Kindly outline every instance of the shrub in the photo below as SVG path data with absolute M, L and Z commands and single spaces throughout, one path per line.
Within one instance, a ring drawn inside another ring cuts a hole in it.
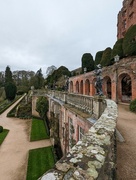
M 95 60 L 95 66 L 99 64 L 100 64 L 101 58 L 102 60 L 103 51 L 99 51 L 96 53 Z
M 119 55 L 120 59 L 121 58 L 124 56 L 123 51 L 123 46 L 122 48 L 123 44 L 123 38 L 120 38 L 122 39 L 117 40 L 113 47 L 113 49 L 111 55 L 111 59 L 115 59 L 113 58 L 117 55 Z
M 0 133 L 4 132 L 3 131 L 3 127 L 1 125 L 0 127 Z
M 125 56 L 129 56 L 136 55 L 136 24 L 132 26 L 127 30 L 127 31 L 124 37 L 123 44 L 123 49 Z
M 82 74 L 84 72 L 84 68 L 87 68 L 87 72 L 95 70 L 94 69 L 94 62 L 93 57 L 90 53 L 87 53 L 83 54 L 81 61 L 82 63 Z
M 112 49 L 109 47 L 104 50 L 100 64 L 104 67 L 105 66 L 111 65 L 111 55 Z
M 135 112 L 136 114 L 136 99 L 135 99 L 133 100 L 132 100 L 129 107 L 130 111 Z
M 39 113 L 40 117 L 44 119 L 45 118 L 49 108 L 49 103 L 47 98 L 45 97 L 40 97 L 37 99 L 36 106 L 36 111 Z

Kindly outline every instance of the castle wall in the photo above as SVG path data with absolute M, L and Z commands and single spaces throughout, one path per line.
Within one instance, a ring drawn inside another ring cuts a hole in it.
M 123 2 L 123 6 L 121 10 L 118 14 L 118 19 L 117 30 L 118 34 L 117 32 L 117 37 L 118 39 L 123 38 L 125 34 L 130 26 L 136 24 L 136 0 L 124 0 Z

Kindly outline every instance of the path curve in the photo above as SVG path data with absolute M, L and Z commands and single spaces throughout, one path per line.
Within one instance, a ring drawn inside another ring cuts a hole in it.
M 129 111 L 129 106 L 125 105 L 118 105 L 119 115 L 118 117 L 117 128 L 120 132 L 126 141 L 122 143 L 118 142 L 117 143 L 117 176 L 118 180 L 136 180 L 136 114 Z
M 31 120 L 24 120 L 16 118 L 10 118 L 6 117 L 7 113 L 22 99 L 20 99 L 15 103 L 2 114 L 0 116 L 0 125 L 2 125 L 4 129 L 8 129 L 10 130 L 7 136 L 4 141 L 0 147 L 0 179 L 5 180 L 26 180 L 27 163 L 28 157 L 28 151 L 31 149 L 35 149 L 37 148 L 51 146 L 51 144 L 50 140 L 42 140 L 34 142 L 29 142 L 29 137 L 31 124 Z

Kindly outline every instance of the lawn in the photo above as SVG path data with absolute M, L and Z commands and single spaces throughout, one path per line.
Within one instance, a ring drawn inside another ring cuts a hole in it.
M 34 149 L 29 151 L 29 156 L 28 160 L 27 175 L 26 180 L 36 180 L 44 174 L 45 172 L 54 167 L 55 162 L 54 160 L 53 147 L 49 146 L 51 147 L 49 147 Z
M 10 130 L 4 129 L 2 133 L 0 133 L 0 145 L 1 145 L 7 135 L 9 131 Z
M 47 132 L 45 126 L 44 121 L 40 119 L 33 118 L 32 120 L 32 124 L 31 131 L 30 141 L 35 141 L 44 139 L 48 139 L 49 137 L 47 134 Z

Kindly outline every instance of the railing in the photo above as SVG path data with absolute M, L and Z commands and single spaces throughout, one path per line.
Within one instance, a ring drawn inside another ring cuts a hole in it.
M 94 116 L 94 118 L 98 119 L 104 110 L 105 108 L 105 98 L 103 97 L 95 96 L 95 97 L 79 94 L 74 94 L 60 91 L 48 90 L 36 90 L 34 91 L 33 92 L 33 96 L 49 96 L 51 98 L 56 99 L 64 103 L 70 104 L 71 105 L 77 108 Z
M 78 108 L 91 114 L 93 114 L 93 97 L 89 96 L 74 94 L 67 94 L 67 98 L 66 102 L 69 104 L 74 106 Z

